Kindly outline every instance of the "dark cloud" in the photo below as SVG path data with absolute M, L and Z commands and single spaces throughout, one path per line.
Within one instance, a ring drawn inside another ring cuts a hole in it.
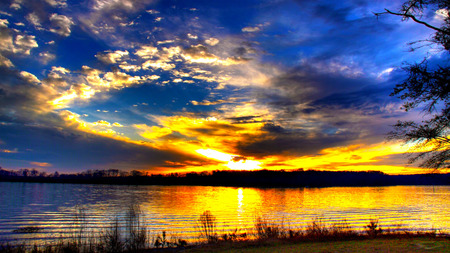
M 226 118 L 227 120 L 231 120 L 233 124 L 239 124 L 252 123 L 263 122 L 260 120 L 256 118 L 262 117 L 259 115 L 254 115 L 256 116 L 251 115 L 251 116 L 233 117 Z
M 9 155 L 9 159 L 36 161 L 51 163 L 55 169 L 78 170 L 92 168 L 104 168 L 108 166 L 119 169 L 152 169 L 152 168 L 165 165 L 166 161 L 179 162 L 183 162 L 183 160 L 193 160 L 192 157 L 186 157 L 178 153 L 158 150 L 143 145 L 139 145 L 116 140 L 109 138 L 65 128 L 63 131 L 61 128 L 18 124 L 12 124 L 8 125 L 0 125 L 0 139 L 8 145 L 16 148 L 20 152 Z
M 285 131 L 285 129 L 279 125 L 276 125 L 272 123 L 267 123 L 263 126 L 262 130 L 264 130 L 270 133 L 278 133 L 276 134 L 284 133 Z
M 285 155 L 288 157 L 295 157 L 311 155 L 317 155 L 322 150 L 326 148 L 334 147 L 348 144 L 353 140 L 357 138 L 357 134 L 347 133 L 332 134 L 318 133 L 314 134 L 304 131 L 297 130 L 287 133 L 284 131 L 280 132 L 272 131 L 260 136 L 247 139 L 245 142 L 239 142 L 235 147 L 242 155 L 260 158 L 273 155 Z
M 3 121 L 9 119 L 13 121 L 26 121 L 39 120 L 40 115 L 38 114 L 51 111 L 51 106 L 47 103 L 56 95 L 54 89 L 30 82 L 25 78 L 16 70 L 4 68 L 0 68 L 0 74 L 2 77 L 2 81 L 0 84 L 0 117 Z
M 226 136 L 230 135 L 235 132 L 243 129 L 244 128 L 228 124 L 224 124 L 213 122 L 209 122 L 205 124 L 200 128 L 191 128 L 188 130 L 193 131 L 199 133 L 203 135 L 218 136 Z
M 244 161 L 244 163 L 247 159 L 246 157 L 240 156 L 235 156 L 233 157 L 232 157 L 231 161 L 235 162 Z
M 272 79 L 272 85 L 274 89 L 264 89 L 260 91 L 259 96 L 260 101 L 277 109 L 280 109 L 294 117 L 303 109 L 298 105 L 307 105 L 313 103 L 318 100 L 323 99 L 334 94 L 357 92 L 370 85 L 374 85 L 374 80 L 364 77 L 355 78 L 347 77 L 338 72 L 338 73 L 321 72 L 313 67 L 305 65 L 302 65 Z

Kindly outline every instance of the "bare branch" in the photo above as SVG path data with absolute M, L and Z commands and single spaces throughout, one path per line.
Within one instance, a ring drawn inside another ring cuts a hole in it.
M 375 13 L 376 17 L 377 16 L 384 14 L 390 14 L 403 17 L 406 18 L 410 18 L 417 23 L 424 25 L 429 28 L 447 35 L 450 35 L 450 32 L 444 30 L 437 27 L 431 25 L 425 22 L 418 19 L 413 15 L 406 12 L 404 13 L 399 13 L 393 12 L 385 8 L 386 12 L 380 13 Z

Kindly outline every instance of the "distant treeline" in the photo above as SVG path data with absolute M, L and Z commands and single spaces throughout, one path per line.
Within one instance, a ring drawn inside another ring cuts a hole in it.
M 145 173 L 135 170 L 127 172 L 114 169 L 102 170 L 88 170 L 80 173 L 64 174 L 56 172 L 51 174 L 35 170 L 24 169 L 16 171 L 6 170 L 0 168 L 0 181 L 27 182 L 66 183 L 99 184 L 153 185 L 192 185 L 225 186 L 262 187 L 316 187 L 339 186 L 379 186 L 402 185 L 450 185 L 450 173 L 444 174 L 391 175 L 376 171 L 357 172 L 347 171 L 328 171 L 306 170 L 301 169 L 293 171 L 273 171 L 269 170 L 247 171 L 232 171 L 228 170 L 220 171 L 161 174 L 151 174 Z

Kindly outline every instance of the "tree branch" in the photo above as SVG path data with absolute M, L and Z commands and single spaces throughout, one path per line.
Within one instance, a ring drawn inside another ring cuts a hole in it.
M 399 13 L 393 12 L 385 8 L 386 12 L 378 13 L 373 13 L 377 16 L 381 15 L 382 14 L 390 14 L 398 16 L 401 16 L 406 18 L 410 18 L 417 23 L 424 25 L 429 28 L 447 35 L 450 35 L 450 32 L 444 30 L 437 27 L 431 25 L 425 22 L 418 19 L 413 15 L 406 13 Z

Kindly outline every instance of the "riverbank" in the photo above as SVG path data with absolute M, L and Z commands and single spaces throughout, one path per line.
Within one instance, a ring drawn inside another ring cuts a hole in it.
M 388 252 L 392 253 L 401 252 L 416 252 L 420 253 L 439 252 L 445 253 L 450 251 L 450 238 L 425 237 L 403 238 L 394 238 L 381 238 L 358 240 L 330 241 L 320 242 L 295 242 L 274 240 L 261 243 L 225 244 L 211 245 L 207 245 L 180 251 L 183 252 L 195 253 L 202 252 L 239 252 L 244 253 L 295 252 L 309 253 L 324 252 L 366 252 L 371 253 Z
M 408 252 L 423 253 L 435 252 L 444 253 L 450 253 L 450 237 L 439 237 L 427 235 L 404 236 L 394 235 L 378 238 L 363 238 L 346 240 L 308 241 L 301 241 L 281 239 L 250 240 L 235 242 L 223 242 L 198 244 L 184 247 L 156 248 L 139 249 L 122 251 L 122 252 L 161 253 L 169 252 L 176 253 L 180 252 L 187 253 L 216 252 L 215 253 L 229 252 L 250 253 L 271 253 L 298 252 L 307 253 L 328 252 L 341 253 L 355 252 L 378 253 L 382 252 L 397 253 L 404 253 Z M 29 249 L 22 247 L 0 247 L 0 252 L 5 253 L 22 253 L 31 252 L 35 253 L 84 252 L 97 252 L 99 251 L 73 247 L 72 248 L 55 246 L 37 247 Z M 116 252 L 114 251 L 101 251 L 104 252 Z

